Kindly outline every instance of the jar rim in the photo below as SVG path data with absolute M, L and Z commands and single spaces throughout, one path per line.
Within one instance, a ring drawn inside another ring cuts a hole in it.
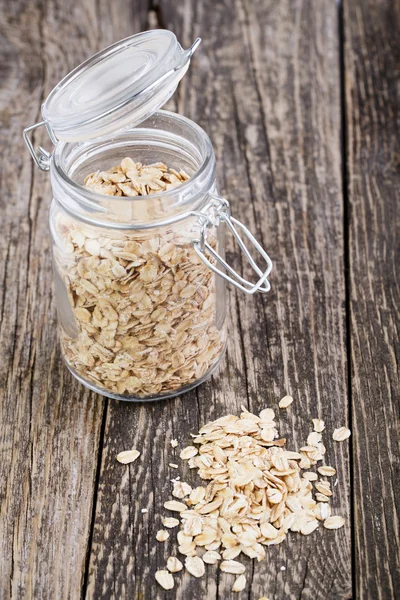
M 170 222 L 174 214 L 179 221 L 184 213 L 190 206 L 190 210 L 197 208 L 197 198 L 203 196 L 212 186 L 215 180 L 215 157 L 210 138 L 204 130 L 196 123 L 190 119 L 171 111 L 159 110 L 145 121 L 132 128 L 128 128 L 118 133 L 123 136 L 146 128 L 146 123 L 158 118 L 166 118 L 175 124 L 182 125 L 190 130 L 196 135 L 201 155 L 201 161 L 199 166 L 190 178 L 174 189 L 150 194 L 146 196 L 125 197 L 121 196 L 109 196 L 101 194 L 83 186 L 72 178 L 63 166 L 66 152 L 73 147 L 90 148 L 102 143 L 111 143 L 118 138 L 117 134 L 110 138 L 100 138 L 83 142 L 58 142 L 52 157 L 50 167 L 50 173 L 54 195 L 69 212 L 85 221 L 100 224 L 98 220 L 93 219 L 77 210 L 77 204 L 83 209 L 93 210 L 102 208 L 102 203 L 107 199 L 114 198 L 123 203 L 132 203 L 144 205 L 149 202 L 162 201 L 167 198 L 177 198 L 176 202 L 170 202 L 171 213 L 168 220 Z M 120 223 L 113 221 L 105 222 L 101 225 L 115 227 L 129 225 L 129 228 L 145 227 L 147 223 Z M 62 190 L 72 197 L 72 205 L 67 206 L 68 202 L 63 201 Z M 152 221 L 147 225 L 153 227 L 164 224 L 164 220 L 157 222 Z M 184 198 L 183 202 L 178 200 Z

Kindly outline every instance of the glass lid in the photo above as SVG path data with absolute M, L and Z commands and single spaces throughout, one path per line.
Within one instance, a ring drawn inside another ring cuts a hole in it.
M 161 107 L 172 96 L 189 65 L 191 56 L 201 41 L 199 37 L 187 51 L 183 49 L 172 32 L 167 30 L 153 30 L 131 36 L 110 46 L 96 54 L 70 72 L 51 92 L 42 106 L 42 115 L 53 141 L 76 142 L 109 135 L 128 126 L 134 126 L 143 121 Z

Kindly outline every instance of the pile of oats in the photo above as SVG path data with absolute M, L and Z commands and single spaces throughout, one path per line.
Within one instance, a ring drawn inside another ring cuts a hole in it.
M 268 408 L 255 415 L 243 407 L 240 416 L 228 415 L 206 424 L 193 439 L 193 444 L 180 452 L 180 459 L 187 460 L 190 468 L 196 469 L 201 478 L 210 482 L 206 485 L 193 488 L 178 479 L 173 480 L 172 494 L 176 499 L 164 502 L 164 508 L 180 517 L 174 521 L 175 527 L 181 526 L 177 535 L 178 552 L 186 557 L 184 566 L 194 576 L 201 577 L 205 570 L 204 564 L 218 564 L 221 571 L 237 575 L 231 591 L 241 592 L 246 586 L 245 567 L 238 559 L 242 553 L 259 561 L 265 558 L 265 547 L 282 543 L 290 531 L 308 535 L 315 531 L 321 523 L 327 529 L 339 529 L 345 522 L 342 516 L 331 516 L 330 500 L 333 491 L 329 479 L 336 474 L 336 469 L 327 465 L 317 467 L 317 473 L 308 469 L 324 460 L 325 452 L 321 431 L 326 427 L 322 419 L 313 419 L 314 431 L 308 436 L 307 443 L 296 452 L 285 449 L 286 439 L 279 438 L 273 409 Z M 173 588 L 173 579 L 160 577 L 169 570 L 167 562 L 167 571 L 158 572 L 156 578 L 163 587 L 164 581 Z M 170 556 L 169 564 L 177 559 Z
M 216 295 L 214 274 L 198 257 L 192 245 L 198 225 L 194 220 L 183 227 L 182 223 L 154 232 L 146 230 L 119 231 L 115 229 L 101 229 L 82 224 L 62 214 L 57 233 L 62 239 L 63 250 L 55 254 L 56 267 L 66 287 L 75 322 L 71 327 L 62 327 L 61 340 L 66 359 L 70 367 L 86 380 L 100 388 L 116 394 L 143 397 L 169 393 L 194 383 L 212 369 L 220 357 L 224 347 L 224 330 L 216 326 Z M 145 166 L 125 157 L 120 166 L 91 174 L 85 181 L 86 186 L 98 192 L 113 196 L 136 196 L 169 189 L 184 182 L 188 177 L 186 173 L 169 169 L 161 163 Z M 218 247 L 214 230 L 210 229 L 209 241 L 213 247 Z
M 84 181 L 86 187 L 98 193 L 113 196 L 125 196 L 130 197 L 139 196 L 143 196 L 172 189 L 189 179 L 189 175 L 183 170 L 178 171 L 172 168 L 168 168 L 165 164 L 160 162 L 147 165 L 140 163 L 135 163 L 131 158 L 127 157 L 122 160 L 121 164 L 106 171 L 97 171 L 87 176 Z

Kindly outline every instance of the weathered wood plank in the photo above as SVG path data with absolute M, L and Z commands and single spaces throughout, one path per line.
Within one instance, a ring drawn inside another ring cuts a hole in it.
M 248 598 L 324 598 L 351 598 L 350 519 L 348 445 L 331 442 L 332 429 L 347 422 L 343 214 L 340 144 L 340 96 L 338 18 L 335 2 L 312 3 L 296 0 L 219 3 L 187 1 L 178 4 L 165 0 L 156 12 L 163 25 L 175 31 L 186 48 L 198 34 L 204 38 L 175 100 L 178 110 L 201 124 L 211 136 L 217 155 L 219 188 L 231 202 L 234 213 L 255 231 L 268 249 L 274 261 L 273 290 L 268 296 L 250 299 L 232 290 L 229 294 L 230 335 L 227 358 L 218 376 L 192 393 L 166 403 L 133 406 L 109 402 L 86 594 L 86 598 L 128 598 L 231 599 L 232 579 L 209 568 L 207 577 L 196 581 L 187 574 L 177 576 L 174 593 L 165 593 L 155 587 L 154 570 L 163 566 L 173 545 L 155 543 L 155 534 L 161 523 L 162 505 L 170 491 L 169 479 L 177 473 L 167 468 L 176 455 L 168 441 L 177 436 L 180 448 L 187 443 L 189 432 L 211 418 L 238 411 L 242 402 L 255 410 L 276 405 L 277 398 L 291 391 L 296 399 L 292 409 L 281 416 L 281 425 L 293 448 L 301 446 L 310 430 L 310 419 L 320 415 L 327 421 L 327 457 L 338 467 L 339 479 L 333 504 L 336 512 L 346 515 L 348 526 L 337 532 L 320 531 L 307 539 L 293 534 L 286 544 L 269 549 L 267 561 L 253 566 L 246 561 L 251 587 Z M 143 452 L 139 460 L 127 468 L 115 462 L 116 453 L 133 445 Z M 243 268 L 240 256 L 230 242 L 227 255 L 237 268 Z M 193 473 L 182 467 L 178 474 L 190 483 L 196 482 Z
M 399 97 L 398 93 L 399 59 L 398 33 L 400 22 L 399 4 L 383 0 L 362 2 L 345 0 L 344 6 L 345 66 L 348 162 L 350 304 L 351 326 L 353 462 L 354 492 L 356 598 L 390 599 L 398 597 L 400 586 L 399 508 L 400 503 L 399 440 L 400 419 L 399 408 L 399 325 L 400 291 L 399 282 L 400 230 L 399 207 Z
M 22 139 L 22 128 L 39 120 L 41 102 L 57 81 L 74 66 L 101 47 L 130 32 L 129 22 L 139 30 L 143 27 L 138 10 L 131 20 L 124 19 L 125 9 L 131 15 L 131 8 L 121 4 L 118 21 L 118 31 L 113 31 L 109 19 L 98 22 L 96 3 L 88 0 L 84 3 L 49 2 L 45 3 L 17 1 L 3 4 L 0 11 L 1 127 L 1 226 L 1 319 L 0 342 L 1 367 L 0 438 L 0 598 L 79 598 L 85 570 L 87 545 L 90 531 L 97 459 L 103 412 L 103 399 L 89 393 L 72 378 L 62 364 L 56 340 L 56 317 L 53 297 L 48 216 L 51 193 L 48 176 L 36 170 Z M 49 145 L 40 131 L 34 142 Z
M 96 458 L 102 415 L 102 405 L 80 387 L 66 372 L 61 362 L 56 340 L 56 319 L 52 288 L 48 209 L 51 195 L 48 177 L 36 171 L 22 139 L 22 128 L 38 120 L 43 94 L 78 57 L 79 52 L 56 58 L 53 71 L 49 66 L 51 59 L 43 44 L 43 18 L 41 7 L 32 3 L 16 2 L 1 9 L 2 33 L 0 50 L 2 67 L 1 116 L 3 133 L 1 141 L 2 233 L 2 306 L 1 339 L 2 375 L 0 413 L 0 483 L 1 487 L 0 548 L 0 598 L 78 597 L 83 576 L 91 517 L 91 504 L 96 468 Z M 86 41 L 81 46 L 90 51 L 95 47 Z M 74 25 L 70 24 L 70 32 L 74 38 Z

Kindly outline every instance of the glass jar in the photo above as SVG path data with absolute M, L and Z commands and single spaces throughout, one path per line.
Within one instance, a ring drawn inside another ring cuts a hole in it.
M 211 143 L 205 132 L 189 119 L 167 111 L 155 110 L 154 95 L 164 98 L 173 92 L 162 87 L 162 75 L 154 82 L 144 82 L 139 93 L 146 96 L 148 104 L 138 97 L 137 89 L 131 100 L 135 105 L 131 125 L 119 128 L 129 111 L 114 99 L 116 125 L 110 133 L 111 116 L 102 107 L 92 126 L 81 127 L 76 121 L 68 130 L 66 116 L 77 88 L 85 102 L 97 107 L 92 91 L 85 90 L 85 82 L 93 82 L 92 64 L 97 66 L 111 57 L 115 67 L 114 51 L 106 49 L 76 69 L 51 93 L 42 110 L 47 120 L 25 130 L 24 135 L 35 162 L 41 169 L 50 171 L 53 195 L 50 213 L 50 226 L 53 243 L 54 273 L 62 352 L 68 368 L 84 385 L 108 397 L 125 400 L 151 400 L 170 397 L 187 391 L 208 378 L 222 360 L 226 344 L 226 280 L 248 293 L 269 290 L 267 278 L 272 266 L 268 256 L 245 227 L 230 216 L 229 203 L 217 194 L 215 179 L 215 158 Z M 145 164 L 162 162 L 178 171 L 183 170 L 191 177 L 176 188 L 144 196 L 127 197 L 103 195 L 84 187 L 84 179 L 89 173 L 120 163 L 126 157 Z M 258 276 L 258 281 L 253 285 L 234 272 L 224 259 L 225 229 L 231 231 Z M 56 149 L 51 155 L 41 148 L 35 151 L 29 137 L 30 130 L 45 124 Z M 156 31 L 127 39 L 110 49 L 129 48 L 130 58 L 143 48 L 143 38 Z M 184 53 L 171 32 L 161 32 L 175 39 L 173 56 L 180 55 L 179 70 L 186 71 L 193 47 Z M 258 267 L 237 229 L 249 240 L 266 262 L 264 270 Z M 57 103 L 57 93 L 61 95 L 56 119 L 51 122 L 51 106 Z M 83 71 L 87 77 L 79 82 Z

